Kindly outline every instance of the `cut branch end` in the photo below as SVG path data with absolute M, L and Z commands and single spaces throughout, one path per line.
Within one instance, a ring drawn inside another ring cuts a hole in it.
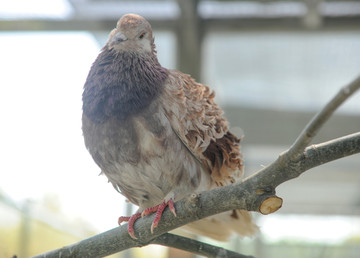
M 261 203 L 259 210 L 261 214 L 266 215 L 273 213 L 279 209 L 281 208 L 283 202 L 282 198 L 276 196 L 272 196 L 267 198 Z

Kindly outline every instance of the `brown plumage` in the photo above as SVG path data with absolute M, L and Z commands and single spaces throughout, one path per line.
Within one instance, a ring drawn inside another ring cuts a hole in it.
M 109 39 L 92 66 L 84 87 L 83 100 L 83 132 L 86 146 L 95 161 L 116 189 L 133 203 L 139 206 L 138 212 L 130 218 L 121 217 L 120 221 L 129 220 L 129 233 L 134 237 L 132 225 L 141 214 L 157 213 L 152 229 L 156 226 L 165 207 L 169 206 L 174 213 L 173 202 L 181 199 L 192 192 L 198 192 L 234 182 L 240 178 L 243 172 L 242 157 L 240 153 L 240 140 L 229 131 L 227 120 L 222 116 L 223 112 L 214 101 L 214 94 L 207 86 L 197 83 L 189 76 L 178 71 L 165 69 L 158 63 L 150 24 L 143 17 L 133 14 L 123 15 L 116 27 L 110 34 Z M 257 229 L 247 211 L 232 211 L 192 223 L 187 226 L 198 233 L 207 235 L 216 239 L 225 240 L 233 230 L 241 235 L 252 235 Z

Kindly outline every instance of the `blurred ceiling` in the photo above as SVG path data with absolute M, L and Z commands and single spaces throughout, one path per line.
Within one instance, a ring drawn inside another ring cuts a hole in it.
M 201 71 L 200 65 L 201 55 L 200 47 L 203 39 L 208 31 L 241 30 L 314 30 L 339 29 L 358 29 L 360 25 L 360 1 L 310 0 L 287 1 L 275 0 L 249 1 L 211 1 L 189 0 L 159 1 L 85 0 L 58 0 L 60 7 L 59 13 L 46 13 L 46 5 L 43 10 L 34 10 L 33 16 L 29 13 L 20 12 L 14 7 L 10 10 L 0 6 L 0 25 L 1 31 L 57 31 L 82 30 L 96 32 L 110 31 L 122 15 L 126 13 L 137 13 L 147 18 L 155 29 L 170 30 L 176 33 L 178 52 L 177 58 L 178 68 L 186 73 L 191 73 L 195 78 L 200 79 Z

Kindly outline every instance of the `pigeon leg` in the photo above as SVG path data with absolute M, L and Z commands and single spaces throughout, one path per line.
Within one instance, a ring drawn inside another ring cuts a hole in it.
M 173 200 L 171 198 L 169 201 L 161 203 L 161 204 L 146 209 L 141 213 L 136 213 L 129 217 L 123 216 L 119 217 L 118 222 L 119 226 L 122 222 L 128 222 L 128 232 L 130 236 L 134 239 L 137 239 L 134 234 L 134 229 L 133 227 L 134 223 L 140 216 L 143 217 L 153 213 L 156 212 L 154 220 L 151 226 L 151 233 L 153 233 L 153 229 L 157 227 L 160 220 L 163 212 L 167 205 L 168 206 L 169 206 L 170 211 L 176 216 L 176 214 Z
M 167 206 L 169 206 L 170 211 L 172 212 L 175 217 L 176 217 L 176 212 L 174 207 L 174 203 L 172 199 L 170 199 L 166 204 L 165 201 L 161 204 L 145 209 L 141 214 L 142 219 L 143 217 L 158 211 L 158 210 L 161 205 L 165 205 L 163 209 Z
M 165 201 L 162 203 L 153 207 L 148 208 L 143 211 L 141 215 L 142 217 L 150 214 L 156 212 L 155 218 L 151 226 L 151 233 L 153 233 L 153 229 L 156 228 L 161 218 L 163 212 L 167 205 L 169 208 L 174 215 L 175 217 L 176 215 L 175 209 L 174 207 L 174 203 L 172 199 L 168 200 L 170 201 Z
M 160 205 L 155 205 L 157 206 L 150 207 L 146 209 L 141 213 L 141 217 L 143 218 L 143 217 L 153 213 L 157 211 L 159 206 L 161 205 L 159 204 Z
M 128 222 L 128 232 L 129 234 L 133 239 L 137 239 L 134 234 L 134 229 L 133 227 L 134 223 L 141 215 L 140 213 L 136 213 L 129 217 L 125 217 L 123 216 L 119 217 L 118 222 L 119 226 L 123 221 Z

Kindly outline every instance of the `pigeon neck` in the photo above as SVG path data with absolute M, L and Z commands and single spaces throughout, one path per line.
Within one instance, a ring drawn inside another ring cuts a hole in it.
M 111 117 L 115 117 L 121 120 L 125 119 L 140 112 L 148 106 L 162 91 L 164 82 L 168 75 L 168 70 L 162 67 L 154 54 L 139 54 L 128 52 L 117 52 L 106 49 L 104 49 L 99 55 L 93 64 L 84 87 L 83 100 L 83 108 L 84 112 L 89 118 L 95 122 L 103 122 Z

